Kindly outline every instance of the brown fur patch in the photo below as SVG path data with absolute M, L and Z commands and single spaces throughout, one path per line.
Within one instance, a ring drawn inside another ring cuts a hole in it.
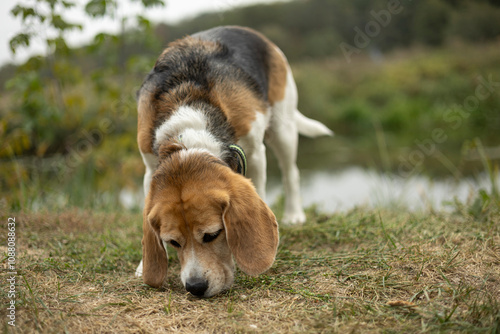
M 266 113 L 266 103 L 257 97 L 245 84 L 237 82 L 221 80 L 214 88 L 213 93 L 220 102 L 221 109 L 225 114 L 228 119 L 228 121 L 234 129 L 236 138 L 240 138 L 248 134 L 251 129 L 252 123 L 255 119 L 255 111 Z
M 268 60 L 267 58 L 268 66 L 268 101 L 272 106 L 275 102 L 283 100 L 285 93 L 286 82 L 288 62 L 278 47 L 265 36 L 259 32 L 249 28 L 243 27 L 239 27 L 257 35 L 268 44 Z
M 177 108 L 184 104 L 188 104 L 199 101 L 203 101 L 212 106 L 216 107 L 220 107 L 220 102 L 216 97 L 207 90 L 198 88 L 194 83 L 186 82 L 175 87 L 167 92 L 163 92 L 158 98 L 153 101 L 156 113 L 155 127 L 157 127 L 174 112 L 175 112 Z
M 164 248 L 158 235 L 157 229 L 159 228 L 159 221 L 152 215 L 148 216 L 153 205 L 149 195 L 147 195 L 145 203 L 145 208 L 143 212 L 143 237 L 142 242 L 143 264 L 143 279 L 144 283 L 154 287 L 161 287 L 165 280 L 167 274 L 168 264 L 168 259 Z
M 139 98 L 138 109 L 138 126 L 137 139 L 139 148 L 142 153 L 153 153 L 152 147 L 153 141 L 153 137 L 155 126 L 156 111 L 152 103 L 152 99 L 153 93 L 143 89 Z
M 169 60 L 169 53 L 174 49 L 184 49 L 195 48 L 201 52 L 206 53 L 213 53 L 217 52 L 221 50 L 221 46 L 217 43 L 212 41 L 203 41 L 199 39 L 189 36 L 185 37 L 169 43 L 167 48 L 164 50 L 155 63 L 155 67 L 161 67 L 168 58 Z
M 276 102 L 284 99 L 286 83 L 287 81 L 287 62 L 282 53 L 278 50 L 276 46 L 269 41 L 269 85 L 268 96 L 269 102 L 272 106 Z

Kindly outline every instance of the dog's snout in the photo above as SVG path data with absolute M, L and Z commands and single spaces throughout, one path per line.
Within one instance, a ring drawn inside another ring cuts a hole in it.
M 205 293 L 208 288 L 208 281 L 204 279 L 195 278 L 197 279 L 195 279 L 190 280 L 186 281 L 186 287 L 185 285 L 186 290 L 192 294 L 193 295 L 198 297 L 202 297 Z

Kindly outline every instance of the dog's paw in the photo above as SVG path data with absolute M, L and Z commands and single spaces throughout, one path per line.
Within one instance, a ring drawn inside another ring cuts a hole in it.
M 137 268 L 135 272 L 135 277 L 142 277 L 143 273 L 143 264 L 142 259 L 141 261 Z
M 282 223 L 286 225 L 294 225 L 301 224 L 305 223 L 306 219 L 305 213 L 301 210 L 302 211 L 287 213 L 285 211 L 285 213 L 282 219 Z

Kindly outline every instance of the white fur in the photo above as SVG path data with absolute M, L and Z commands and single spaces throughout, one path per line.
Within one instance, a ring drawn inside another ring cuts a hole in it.
M 266 130 L 270 120 L 271 113 L 269 109 L 268 112 L 264 114 L 256 111 L 256 118 L 252 124 L 250 132 L 239 140 L 238 143 L 244 150 L 247 158 L 247 162 L 248 166 L 247 175 L 252 181 L 260 197 L 264 200 L 265 198 L 266 172 L 266 149 L 264 143 L 264 138 Z
M 155 147 L 162 143 L 162 142 L 171 138 L 177 138 L 177 140 L 189 149 L 194 148 L 200 149 L 205 149 L 216 156 L 221 158 L 222 152 L 222 145 L 207 129 L 207 120 L 203 112 L 188 106 L 181 106 L 176 110 L 174 114 L 163 123 L 155 132 Z
M 146 168 L 146 169 L 143 182 L 144 196 L 147 196 L 150 186 L 152 179 L 153 174 L 158 164 L 158 159 L 154 154 L 148 153 L 144 153 L 141 151 L 141 155 Z
M 194 109 L 188 106 L 180 106 L 175 112 L 175 113 L 156 129 L 155 133 L 155 137 L 156 143 L 159 143 L 179 135 L 183 131 L 188 128 L 195 130 L 205 130 L 207 125 L 206 119 L 202 112 Z
M 180 153 L 180 159 L 185 160 L 191 155 L 195 154 L 206 153 L 211 154 L 211 152 L 206 149 L 202 148 L 192 148 L 188 150 L 181 150 Z
M 297 123 L 298 132 L 303 135 L 312 138 L 325 135 L 329 136 L 333 136 L 334 133 L 323 124 L 315 120 L 306 117 L 297 110 L 295 110 L 294 114 L 295 120 L 296 125 Z
M 202 272 L 200 272 L 201 267 L 193 247 L 192 245 L 190 251 L 185 261 L 185 265 L 183 267 L 181 271 L 180 277 L 182 282 L 185 287 L 186 283 L 189 279 L 202 276 Z M 187 254 L 187 252 L 184 253 Z
M 211 133 L 204 129 L 203 130 L 187 129 L 182 131 L 180 137 L 180 141 L 188 150 L 195 149 L 203 149 L 207 151 L 220 158 L 222 155 L 222 145 Z
M 143 273 L 143 263 L 142 258 L 140 262 L 140 263 L 136 269 L 135 273 L 135 277 L 142 277 Z

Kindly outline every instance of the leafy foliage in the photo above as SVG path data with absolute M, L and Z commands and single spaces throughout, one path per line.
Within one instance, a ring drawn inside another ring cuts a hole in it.
M 6 98 L 0 106 L 2 118 L 0 125 L 0 159 L 4 159 L 0 167 L 3 175 L 12 175 L 11 179 L 1 179 L 0 184 L 2 196 L 8 191 L 10 204 L 14 207 L 37 207 L 48 201 L 54 201 L 64 206 L 68 203 L 84 206 L 90 203 L 88 197 L 99 198 L 97 189 L 108 189 L 102 192 L 121 189 L 109 187 L 115 183 L 119 188 L 128 184 L 120 181 L 115 169 L 134 170 L 133 174 L 139 177 L 140 161 L 136 154 L 135 139 L 130 134 L 135 132 L 135 92 L 144 75 L 154 58 L 141 56 L 125 57 L 126 49 L 133 43 L 142 43 L 152 48 L 161 48 L 156 43 L 150 22 L 142 16 L 131 18 L 120 17 L 119 20 L 134 19 L 140 22 L 139 30 L 129 33 L 122 32 L 117 35 L 102 34 L 97 36 L 93 44 L 76 50 L 69 48 L 65 41 L 67 32 L 81 26 L 64 18 L 65 10 L 74 6 L 76 2 L 60 0 L 35 0 L 23 6 L 19 5 L 12 10 L 12 14 L 20 18 L 26 27 L 10 41 L 13 53 L 21 47 L 28 47 L 33 39 L 42 39 L 47 51 L 47 57 L 34 57 L 17 68 L 17 74 L 6 82 Z M 118 4 L 113 1 L 98 1 L 90 0 L 86 7 L 89 16 L 117 16 Z M 143 6 L 163 5 L 163 1 L 146 1 Z M 54 195 L 66 187 L 65 196 L 54 199 Z M 30 197 L 35 193 L 38 201 Z M 128 185 L 136 183 L 132 178 Z
M 86 13 L 91 16 L 94 17 L 100 17 L 105 16 L 110 7 L 113 7 L 117 4 L 113 1 L 103 0 L 91 0 L 86 4 L 85 9 Z

